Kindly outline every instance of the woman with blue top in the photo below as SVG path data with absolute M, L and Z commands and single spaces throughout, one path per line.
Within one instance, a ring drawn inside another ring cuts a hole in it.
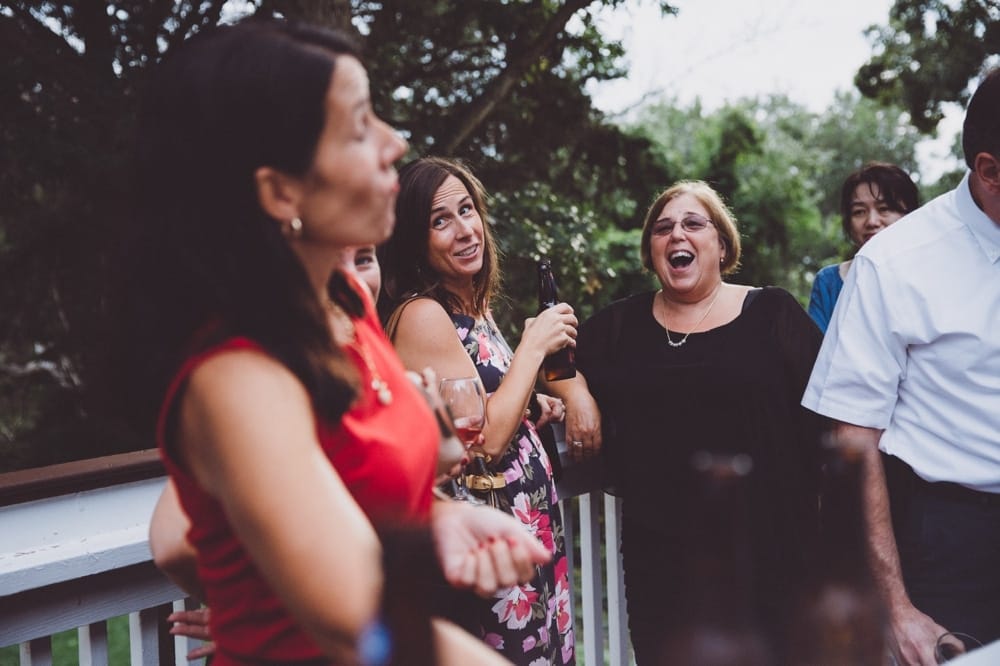
M 844 233 L 856 251 L 876 234 L 919 206 L 919 199 L 917 187 L 908 174 L 896 165 L 882 162 L 869 162 L 846 178 L 841 190 L 840 208 Z M 831 319 L 835 305 L 852 260 L 826 266 L 816 274 L 808 308 L 809 314 L 824 333 Z

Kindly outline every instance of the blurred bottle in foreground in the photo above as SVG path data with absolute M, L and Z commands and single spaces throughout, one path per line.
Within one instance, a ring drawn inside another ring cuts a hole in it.
M 694 492 L 687 522 L 680 536 L 686 545 L 683 557 L 682 581 L 676 602 L 681 614 L 668 630 L 657 662 L 658 666 L 761 666 L 774 664 L 771 652 L 755 617 L 752 560 L 747 515 L 748 499 L 747 482 L 753 463 L 748 455 L 726 455 L 697 452 L 692 459 Z
M 568 346 L 546 357 L 543 363 L 544 376 L 547 381 L 552 381 L 572 378 L 576 376 L 575 361 L 575 354 L 572 347 Z M 538 264 L 538 286 L 539 312 L 560 303 L 551 263 L 549 259 L 542 259 Z
M 891 663 L 888 648 L 888 614 L 875 584 L 870 566 L 863 499 L 863 450 L 848 442 L 829 440 L 823 450 L 823 490 L 821 499 L 819 547 L 814 560 L 814 575 L 806 580 L 799 596 L 790 609 L 787 663 L 795 665 L 828 666 L 848 664 L 855 666 L 881 666 Z

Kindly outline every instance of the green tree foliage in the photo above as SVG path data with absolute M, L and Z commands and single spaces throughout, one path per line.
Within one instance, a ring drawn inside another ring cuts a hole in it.
M 113 422 L 105 419 L 99 391 L 89 391 L 102 347 L 104 290 L 112 221 L 120 217 L 126 196 L 128 143 L 138 74 L 163 51 L 194 29 L 216 21 L 223 2 L 179 3 L 157 2 L 0 3 L 0 150 L 4 156 L 0 187 L 4 204 L 0 213 L 0 355 L 0 454 L 6 467 L 26 466 L 136 447 Z
M 932 132 L 943 116 L 941 107 L 944 102 L 958 102 L 964 105 L 968 98 L 970 80 L 977 77 L 985 63 L 996 60 L 1000 52 L 1000 5 L 994 0 L 896 0 L 891 10 L 888 26 L 871 26 L 867 33 L 874 46 L 874 56 L 856 73 L 855 84 L 864 95 L 886 103 L 900 102 L 910 113 L 914 125 L 923 132 Z
M 106 293 L 116 277 L 108 270 L 113 228 L 127 213 L 129 148 L 137 94 L 148 68 L 193 32 L 245 13 L 280 14 L 355 31 L 362 43 L 370 72 L 375 108 L 408 136 L 415 154 L 451 155 L 466 159 L 492 191 L 509 193 L 494 206 L 495 217 L 505 228 L 502 242 L 513 248 L 507 288 L 515 313 L 525 311 L 534 289 L 533 275 L 519 264 L 540 250 L 520 250 L 529 229 L 541 238 L 530 241 L 554 249 L 568 300 L 597 299 L 610 271 L 598 254 L 564 252 L 564 243 L 594 240 L 593 228 L 629 226 L 635 206 L 665 179 L 657 162 L 649 158 L 648 143 L 607 123 L 583 90 L 588 81 L 620 77 L 621 44 L 605 39 L 596 29 L 594 14 L 623 0 L 462 1 L 428 0 L 255 0 L 168 0 L 32 2 L 25 0 L 0 0 L 0 151 L 4 156 L 0 185 L 4 203 L 0 217 L 0 403 L 0 467 L 10 469 L 152 445 L 134 439 L 111 418 L 99 386 L 106 354 Z M 504 220 L 526 220 L 523 229 Z
M 620 128 L 592 106 L 585 84 L 621 76 L 622 45 L 600 35 L 595 18 L 599 10 L 618 7 L 624 0 L 166 0 L 39 2 L 0 0 L 0 197 L 0 452 L 0 468 L 15 468 L 152 445 L 128 435 L 107 413 L 98 370 L 107 355 L 105 299 L 116 277 L 108 270 L 113 225 L 127 219 L 128 165 L 135 101 L 148 68 L 191 33 L 247 13 L 279 14 L 354 31 L 363 45 L 376 110 L 408 136 L 412 156 L 434 154 L 464 158 L 494 194 L 490 218 L 504 254 L 505 294 L 496 314 L 513 338 L 536 307 L 536 259 L 552 257 L 563 296 L 583 318 L 612 300 L 654 285 L 638 264 L 638 230 L 647 207 L 663 188 L 678 178 L 704 178 L 718 186 L 740 219 L 746 250 L 739 282 L 784 285 L 804 299 L 813 270 L 843 253 L 836 213 L 836 192 L 845 173 L 870 158 L 894 161 L 915 173 L 913 150 L 916 135 L 903 112 L 843 94 L 826 114 L 813 114 L 781 97 L 742 101 L 708 114 L 696 104 L 686 109 L 669 100 L 647 109 L 636 124 Z M 909 60 L 933 70 L 936 57 L 962 48 L 926 39 L 926 50 L 885 49 L 885 62 L 898 67 L 900 81 L 908 81 Z M 986 18 L 977 23 L 971 9 L 960 17 L 994 54 L 996 11 L 991 2 L 965 0 L 962 7 L 980 7 Z M 945 4 L 900 0 L 885 39 L 903 39 L 912 23 L 900 7 L 937 8 Z M 947 98 L 936 78 L 926 84 L 937 100 Z M 672 14 L 669 2 L 645 0 Z
M 650 141 L 669 173 L 679 178 L 707 180 L 721 193 L 737 217 L 743 242 L 742 268 L 733 279 L 744 284 L 784 286 L 806 302 L 815 270 L 844 256 L 850 251 L 840 236 L 839 191 L 845 175 L 870 160 L 895 162 L 917 178 L 915 150 L 920 133 L 908 123 L 906 113 L 898 108 L 886 108 L 852 93 L 839 93 L 829 110 L 818 115 L 780 95 L 734 102 L 708 115 L 698 102 L 685 109 L 672 99 L 645 108 L 629 129 Z

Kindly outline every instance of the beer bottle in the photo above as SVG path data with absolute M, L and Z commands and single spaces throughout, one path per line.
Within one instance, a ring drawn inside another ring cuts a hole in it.
M 543 363 L 544 376 L 547 381 L 552 381 L 573 378 L 576 374 L 574 349 L 568 345 L 560 350 L 546 357 Z M 559 302 L 556 284 L 552 269 L 551 262 L 547 259 L 542 259 L 538 264 L 538 283 L 539 313 Z
M 748 500 L 747 483 L 753 463 L 748 455 L 713 454 L 699 450 L 692 458 L 692 501 L 678 535 L 685 545 L 680 564 L 678 595 L 675 603 L 679 611 L 668 627 L 656 662 L 657 666 L 689 665 L 706 666 L 770 666 L 773 662 L 771 649 L 756 618 L 754 595 L 753 564 L 747 515 Z
M 791 606 L 787 663 L 820 666 L 847 664 L 859 666 L 882 666 L 888 662 L 888 614 L 874 581 L 869 558 L 863 497 L 862 449 L 847 442 L 830 442 L 824 445 L 819 547 L 813 562 L 815 569 L 813 575 L 804 582 L 797 600 Z

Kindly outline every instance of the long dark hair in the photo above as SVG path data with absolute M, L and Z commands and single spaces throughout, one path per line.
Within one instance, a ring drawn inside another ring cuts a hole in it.
M 124 381 L 139 425 L 151 426 L 167 384 L 187 355 L 227 336 L 240 335 L 253 339 L 287 366 L 303 382 L 319 414 L 338 419 L 354 397 L 356 373 L 330 337 L 323 312 L 304 269 L 282 235 L 278 221 L 267 215 L 258 202 L 254 173 L 262 165 L 300 176 L 310 167 L 325 120 L 325 101 L 338 55 L 358 56 L 356 45 L 340 33 L 274 20 L 251 19 L 197 34 L 163 61 L 149 79 L 140 110 L 136 148 L 134 215 L 128 228 L 120 298 L 122 325 L 119 381 Z M 331 292 L 341 297 L 350 290 L 338 279 Z
M 864 184 L 877 187 L 880 197 L 890 210 L 902 214 L 909 213 L 919 207 L 919 194 L 917 186 L 907 173 L 897 165 L 883 162 L 869 162 L 847 176 L 841 188 L 840 207 L 842 226 L 846 239 L 853 243 L 851 232 L 851 213 L 854 194 L 859 185 Z
M 399 302 L 412 295 L 430 296 L 439 302 L 450 313 L 463 313 L 463 306 L 458 297 L 443 286 L 439 274 L 430 265 L 428 258 L 430 227 L 430 213 L 434 196 L 448 176 L 454 176 L 464 184 L 483 223 L 483 266 L 473 279 L 473 312 L 464 314 L 483 315 L 499 288 L 498 253 L 488 220 L 487 195 L 481 183 L 464 164 L 456 160 L 434 157 L 424 157 L 410 162 L 399 170 L 400 188 L 396 202 L 396 226 L 390 239 L 379 247 L 379 262 L 382 268 L 383 285 L 380 311 L 385 319 Z

